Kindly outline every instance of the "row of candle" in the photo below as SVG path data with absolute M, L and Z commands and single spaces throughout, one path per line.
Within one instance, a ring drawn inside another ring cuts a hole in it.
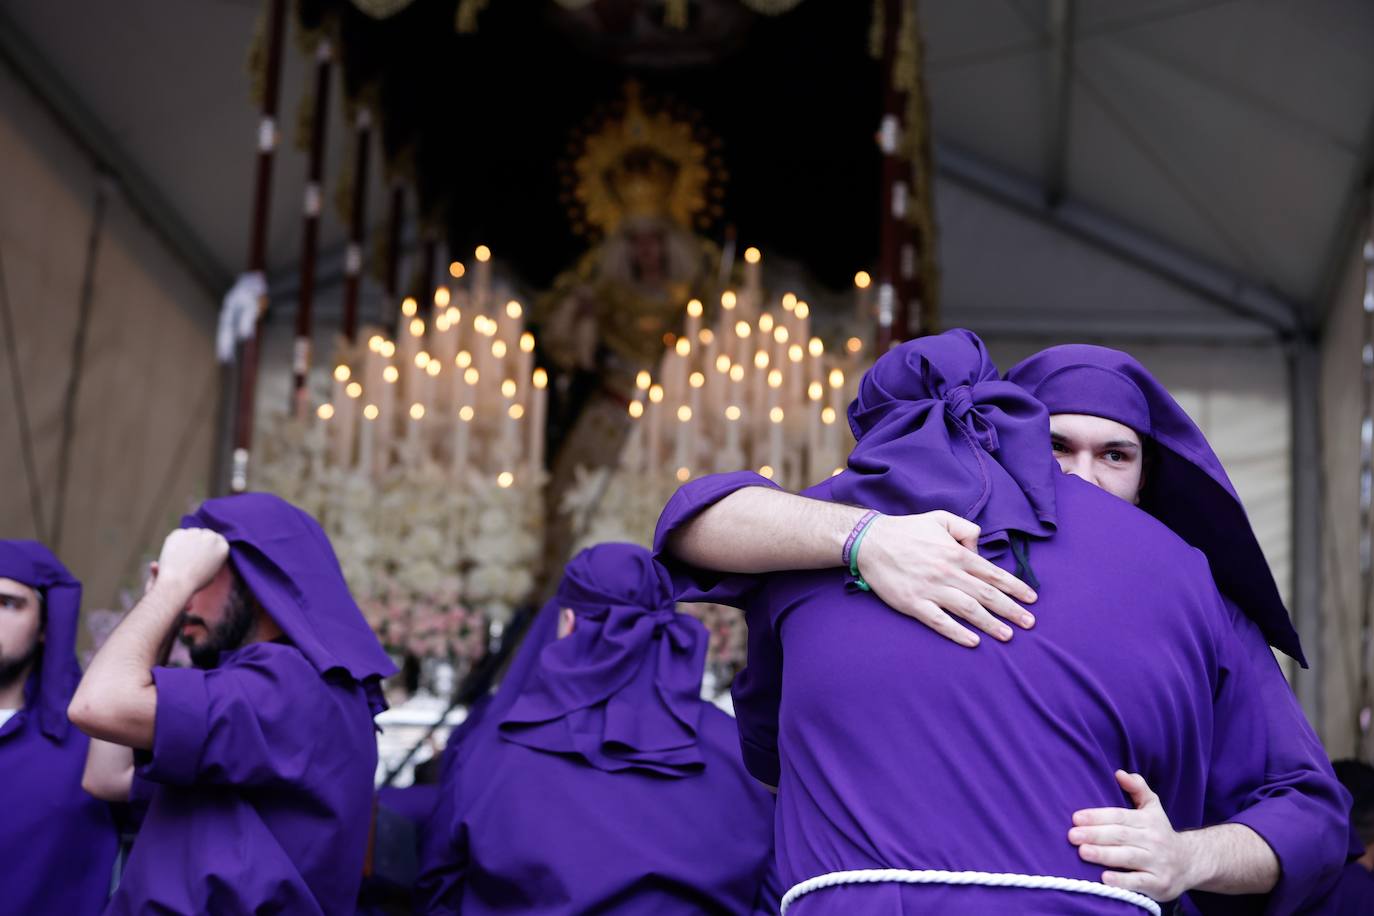
M 862 342 L 850 337 L 843 358 L 828 357 L 823 340 L 811 335 L 809 304 L 789 292 L 772 307 L 751 317 L 749 305 L 763 301 L 760 290 L 724 291 L 714 327 L 703 327 L 704 307 L 698 299 L 687 303 L 682 334 L 666 349 L 656 375 L 640 371 L 629 413 L 635 424 L 621 466 L 631 473 L 660 468 L 667 454 L 678 479 L 685 480 L 702 472 L 752 467 L 791 488 L 827 477 L 842 465 L 851 443 L 843 411 L 858 386 Z
M 513 299 L 497 307 L 492 296 L 489 249 L 480 247 L 471 270 L 456 261 L 449 269 L 456 281 L 471 273 L 471 287 L 438 287 L 433 294 L 433 308 L 429 321 L 418 316 L 418 303 L 411 297 L 402 302 L 402 319 L 396 341 L 377 331 L 368 335 L 365 350 L 341 351 L 330 400 L 319 407 L 316 415 L 326 431 L 330 464 L 369 475 L 384 472 L 393 460 L 445 465 L 456 475 L 473 471 L 492 476 L 499 486 L 510 486 L 519 472 L 536 476 L 544 461 L 548 376 L 543 368 L 533 368 L 534 336 L 524 328 L 524 307 Z

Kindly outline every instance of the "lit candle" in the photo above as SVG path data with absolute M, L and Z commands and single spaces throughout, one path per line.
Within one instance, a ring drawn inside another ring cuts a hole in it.
M 336 449 L 335 456 L 335 465 L 341 468 L 346 468 L 352 465 L 355 427 L 357 420 L 357 400 L 362 396 L 362 385 L 356 381 L 349 381 L 345 386 L 345 399 L 336 407 L 335 416 Z
M 855 290 L 855 313 L 854 317 L 856 334 L 866 335 L 871 328 L 874 320 L 872 308 L 872 281 L 870 276 L 865 270 L 856 272 L 854 280 Z
M 652 384 L 648 390 L 649 402 L 646 409 L 647 416 L 646 449 L 646 469 L 651 473 L 656 473 L 660 467 L 661 430 L 664 396 L 663 388 L 657 384 Z
M 516 363 L 515 376 L 519 383 L 520 389 L 517 396 L 518 402 L 526 406 L 530 406 L 530 395 L 529 388 L 530 382 L 533 377 L 533 353 L 535 346 L 534 335 L 528 332 L 522 332 L 519 338 L 519 348 Z
M 389 465 L 391 438 L 396 425 L 397 412 L 395 408 L 398 398 L 397 392 L 399 375 L 397 367 L 393 365 L 386 365 L 383 369 L 383 383 L 377 403 L 379 412 L 379 423 L 376 439 L 376 462 L 378 471 L 385 471 Z
M 422 430 L 421 425 L 426 412 L 424 405 L 418 402 L 413 402 L 409 408 L 409 423 L 407 431 L 408 443 L 412 448 L 417 449 L 421 447 Z
M 484 311 L 489 303 L 491 292 L 491 251 L 486 245 L 479 245 L 475 251 L 475 267 L 473 284 L 474 288 L 475 304 L 479 311 Z
M 761 280 L 761 252 L 755 247 L 747 248 L 744 255 L 745 267 L 745 288 L 748 293 L 752 308 L 757 308 L 762 302 L 763 294 Z
M 548 375 L 545 369 L 539 367 L 533 371 L 531 382 L 533 386 L 530 399 L 529 444 L 528 448 L 532 479 L 537 481 L 543 470 L 546 423 Z
M 703 313 L 703 306 L 700 300 L 693 299 L 688 302 L 686 309 L 686 317 L 684 335 L 689 341 L 697 341 L 701 327 L 701 321 Z
M 362 408 L 363 420 L 360 431 L 358 466 L 359 473 L 366 477 L 371 476 L 373 472 L 376 429 L 379 412 L 377 405 L 369 403 Z

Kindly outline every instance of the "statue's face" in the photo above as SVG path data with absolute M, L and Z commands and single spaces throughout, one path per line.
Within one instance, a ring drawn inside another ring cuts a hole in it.
M 646 285 L 659 285 L 667 281 L 667 247 L 663 232 L 659 227 L 640 227 L 629 231 L 627 235 L 630 246 L 632 266 L 636 281 Z

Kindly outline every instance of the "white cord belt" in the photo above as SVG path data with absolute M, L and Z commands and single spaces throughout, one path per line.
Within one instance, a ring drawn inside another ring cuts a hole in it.
M 1144 909 L 1153 916 L 1161 916 L 1161 907 L 1152 899 L 1132 891 L 1092 881 L 1059 877 L 973 871 L 917 870 L 898 869 L 862 869 L 828 873 L 802 881 L 788 890 L 781 900 L 780 914 L 785 914 L 791 904 L 801 897 L 815 891 L 840 885 L 882 883 L 970 885 L 1063 891 L 1097 896 L 1129 903 Z

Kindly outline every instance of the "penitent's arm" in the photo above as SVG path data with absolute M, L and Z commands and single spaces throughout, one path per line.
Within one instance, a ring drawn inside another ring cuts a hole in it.
M 229 546 L 220 534 L 202 529 L 180 529 L 167 536 L 162 549 L 156 581 L 98 651 L 79 684 L 68 709 L 69 719 L 90 737 L 146 751 L 153 746 L 158 696 L 151 669 L 160 661 L 172 627 L 193 594 L 207 584 L 225 564 Z
M 917 515 L 876 517 L 862 542 L 857 567 L 876 595 L 894 609 L 916 619 L 957 643 L 975 647 L 980 638 L 953 619 L 959 618 L 1000 640 L 1010 639 L 1013 631 L 993 615 L 1029 628 L 1035 618 L 1016 602 L 1030 603 L 1036 599 L 1033 589 L 977 554 L 978 526 L 949 512 L 937 511 Z M 863 508 L 807 498 L 777 489 L 760 477 L 757 485 L 745 484 L 703 508 L 692 504 L 692 487 L 701 482 L 709 489 L 710 477 L 683 487 L 668 505 L 659 524 L 673 526 L 664 543 L 670 557 L 695 567 L 723 572 L 752 574 L 839 566 L 845 542 L 867 511 Z M 668 517 L 675 512 L 691 517 L 676 523 Z
M 108 802 L 129 802 L 134 774 L 133 750 L 126 746 L 92 738 L 90 742 L 81 787 L 92 796 Z

